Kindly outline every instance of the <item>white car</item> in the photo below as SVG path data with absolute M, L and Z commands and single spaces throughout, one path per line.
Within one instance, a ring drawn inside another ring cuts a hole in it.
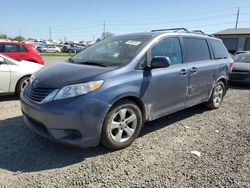
M 18 61 L 6 56 L 2 54 L 0 54 L 0 96 L 5 95 L 13 94 L 20 95 L 20 93 L 28 83 L 32 74 L 42 68 L 44 66 L 39 64 L 27 61 L 21 60 L 23 61 Z
M 46 51 L 47 52 L 61 52 L 61 49 L 59 47 L 55 46 L 47 46 Z

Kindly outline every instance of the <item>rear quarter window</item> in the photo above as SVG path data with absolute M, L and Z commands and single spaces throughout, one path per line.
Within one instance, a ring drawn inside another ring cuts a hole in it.
M 21 45 L 21 52 L 28 52 L 27 48 L 25 46 Z
M 187 52 L 187 62 L 202 61 L 207 60 L 211 60 L 210 53 L 206 39 L 198 38 L 190 38 L 186 37 L 182 40 L 184 40 L 184 44 Z
M 220 59 L 227 58 L 228 56 L 228 52 L 224 45 L 221 41 L 217 40 L 210 40 L 210 44 L 212 48 L 215 58 L 216 59 Z

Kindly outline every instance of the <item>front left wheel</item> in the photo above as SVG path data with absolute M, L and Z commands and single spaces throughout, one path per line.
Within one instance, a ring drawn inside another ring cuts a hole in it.
M 142 125 L 142 116 L 141 112 L 139 108 L 136 104 L 131 101 L 121 101 L 123 102 L 119 102 L 113 106 L 106 116 L 103 126 L 101 137 L 101 143 L 108 148 L 114 150 L 116 150 L 124 148 L 132 144 L 132 142 L 136 139 L 140 132 Z

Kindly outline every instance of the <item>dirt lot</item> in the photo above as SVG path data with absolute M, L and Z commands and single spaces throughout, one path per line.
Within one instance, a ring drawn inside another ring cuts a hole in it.
M 118 151 L 111 152 L 100 146 L 83 150 L 57 145 L 38 136 L 26 128 L 22 120 L 18 99 L 11 97 L 0 97 L 0 187 L 124 187 L 246 187 L 250 187 L 250 87 L 243 86 L 229 90 L 221 108 L 217 110 L 210 111 L 202 106 L 196 106 L 188 109 L 146 124 L 140 136 L 131 147 Z M 201 153 L 200 158 L 190 152 L 197 151 Z

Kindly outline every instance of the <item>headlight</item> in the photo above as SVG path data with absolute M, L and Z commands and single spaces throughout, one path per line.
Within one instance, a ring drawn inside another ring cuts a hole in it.
M 98 89 L 103 85 L 104 81 L 102 80 L 98 81 L 95 81 L 84 83 L 72 85 L 66 86 L 61 89 L 60 90 L 54 98 L 54 100 L 56 100 L 68 98 L 77 96 L 86 94 L 90 92 Z

